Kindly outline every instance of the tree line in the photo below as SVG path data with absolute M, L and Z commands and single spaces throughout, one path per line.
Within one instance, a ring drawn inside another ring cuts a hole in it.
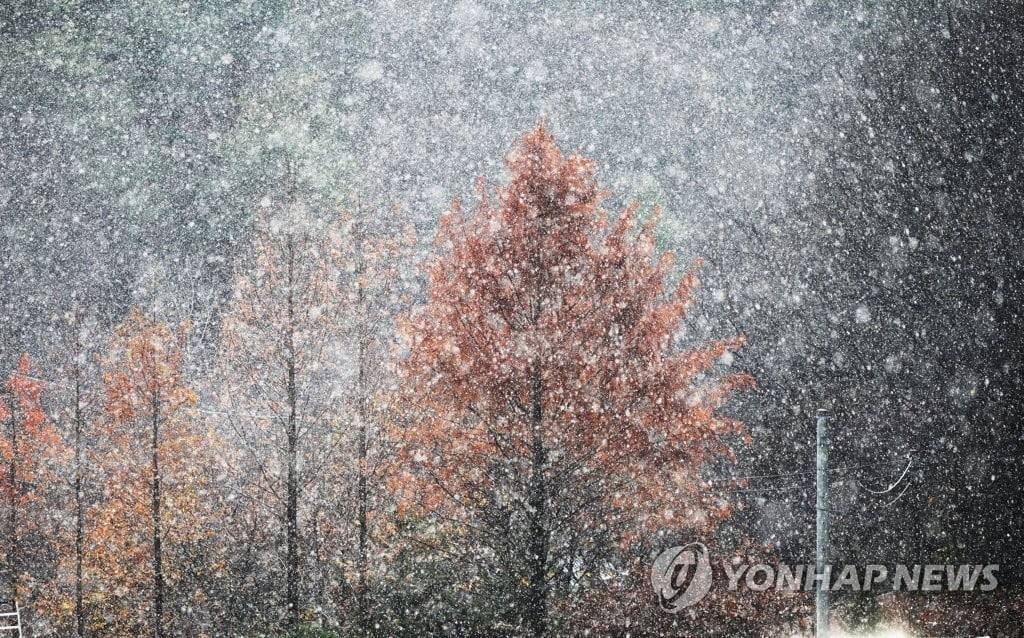
M 5 514 L 4 573 L 8 586 L 30 611 L 33 635 L 115 636 L 252 635 L 310 627 L 368 635 L 473 633 L 541 635 L 634 626 L 653 597 L 646 584 L 650 552 L 675 536 L 707 532 L 729 514 L 729 504 L 709 492 L 700 472 L 706 459 L 730 456 L 744 428 L 720 410 L 730 395 L 753 381 L 721 364 L 743 342 L 739 334 L 703 344 L 680 339 L 679 327 L 697 288 L 697 265 L 680 274 L 654 244 L 655 219 L 638 223 L 634 206 L 609 215 L 590 160 L 562 153 L 541 124 L 508 155 L 509 184 L 480 190 L 478 204 L 467 212 L 456 201 L 441 222 L 421 291 L 410 285 L 416 242 L 412 234 L 379 234 L 358 214 L 321 214 L 289 190 L 256 208 L 248 256 L 240 261 L 217 321 L 217 346 L 206 366 L 191 365 L 190 326 L 134 309 L 106 339 L 80 307 L 69 308 L 62 366 L 44 370 L 25 355 L 4 384 L 0 480 Z M 616 609 L 601 593 L 641 609 Z

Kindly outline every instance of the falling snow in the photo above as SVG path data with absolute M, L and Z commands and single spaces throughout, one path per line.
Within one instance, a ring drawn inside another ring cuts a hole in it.
M 1021 518 L 1024 403 L 1021 239 L 1024 234 L 1024 31 L 1020 7 L 1005 1 L 858 3 L 793 0 L 646 2 L 208 0 L 203 2 L 7 0 L 0 9 L 0 623 L 21 621 L 23 636 L 339 636 L 812 635 L 816 593 L 712 589 L 704 600 L 667 614 L 651 572 L 661 551 L 702 542 L 716 566 L 814 564 L 820 512 L 832 523 L 827 551 L 835 565 L 1000 565 L 994 592 L 833 592 L 832 635 L 1009 635 L 1024 612 Z M 829 473 L 816 478 L 816 411 L 827 410 Z M 814 503 L 825 483 L 831 488 L 827 509 Z

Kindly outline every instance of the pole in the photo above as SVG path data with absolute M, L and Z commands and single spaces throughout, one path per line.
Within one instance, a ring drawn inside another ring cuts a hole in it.
M 824 409 L 818 409 L 816 415 L 816 574 L 818 578 L 815 599 L 815 638 L 827 638 L 829 627 L 829 576 L 828 572 L 829 556 L 828 497 L 829 488 L 827 474 L 828 470 L 828 435 L 827 430 L 829 411 Z

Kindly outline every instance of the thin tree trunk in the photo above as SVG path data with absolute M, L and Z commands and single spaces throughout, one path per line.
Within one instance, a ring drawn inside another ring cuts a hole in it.
M 75 498 L 75 614 L 76 636 L 80 638 L 84 638 L 83 577 L 84 523 L 83 490 L 82 414 L 81 409 L 81 372 L 77 360 L 75 365 L 74 396 L 74 442 L 75 476 L 74 482 Z M 80 350 L 80 346 L 75 352 L 76 358 Z
M 286 428 L 287 446 L 286 510 L 285 514 L 286 536 L 286 572 L 287 624 L 293 626 L 298 623 L 299 612 L 298 585 L 299 577 L 298 554 L 298 524 L 297 520 L 298 498 L 297 453 L 298 444 L 297 415 L 296 364 L 294 337 L 295 329 L 294 288 L 294 247 L 290 236 L 287 243 L 288 258 L 287 321 L 286 345 L 287 351 L 286 389 L 287 393 L 288 415 Z
M 17 458 L 18 454 L 17 441 L 17 420 L 15 414 L 16 407 L 14 397 L 8 394 L 10 410 L 8 422 L 9 427 L 8 431 L 11 454 L 8 471 L 8 479 L 10 490 L 10 500 L 8 518 L 8 542 L 9 552 L 6 565 L 9 571 L 9 583 L 12 597 L 16 598 L 19 566 L 18 562 L 19 542 L 17 531 L 17 497 L 18 493 L 17 476 Z
M 159 457 L 159 395 L 154 395 L 152 402 L 152 425 L 151 458 L 153 549 L 154 595 L 154 638 L 163 638 L 164 576 L 162 566 L 161 492 Z
M 359 332 L 357 413 L 359 418 L 357 503 L 358 509 L 358 579 L 357 598 L 358 626 L 360 633 L 365 635 L 368 628 L 367 591 L 368 547 L 368 479 L 367 475 L 368 453 L 368 437 L 367 382 L 368 330 L 365 306 L 365 294 L 362 276 L 364 269 L 361 261 L 357 272 L 358 280 L 358 303 L 361 316 L 358 328 Z
M 526 620 L 534 636 L 544 636 L 547 631 L 547 577 L 546 570 L 549 547 L 548 531 L 546 526 L 547 512 L 547 487 L 545 473 L 547 462 L 547 452 L 543 438 L 542 423 L 543 419 L 542 398 L 542 386 L 539 371 L 536 363 L 532 377 L 531 400 L 531 422 L 533 433 L 529 500 L 530 512 L 529 520 L 527 558 L 529 578 L 526 606 Z

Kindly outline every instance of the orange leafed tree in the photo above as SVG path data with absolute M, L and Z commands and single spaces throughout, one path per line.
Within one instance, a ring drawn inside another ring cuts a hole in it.
M 6 515 L 3 524 L 4 540 L 0 547 L 5 557 L 3 567 L 8 580 L 0 588 L 9 589 L 24 602 L 24 595 L 38 586 L 38 579 L 45 576 L 35 570 L 46 545 L 45 540 L 52 527 L 47 504 L 54 496 L 59 479 L 57 473 L 64 450 L 62 440 L 44 411 L 42 404 L 43 383 L 30 375 L 31 362 L 26 354 L 20 358 L 17 370 L 6 380 L 4 396 L 0 397 L 0 421 L 3 431 L 0 441 L 0 498 Z
M 96 459 L 104 478 L 101 503 L 87 516 L 85 570 L 87 605 L 91 612 L 90 629 L 109 635 L 164 635 L 165 615 L 172 613 L 165 601 L 174 600 L 178 609 L 192 602 L 178 581 L 185 575 L 183 549 L 209 535 L 210 524 L 202 498 L 204 458 L 209 442 L 190 416 L 198 397 L 184 382 L 185 325 L 174 329 L 134 311 L 117 332 L 104 374 L 107 395 L 104 440 Z
M 503 620 L 542 635 L 548 630 L 549 595 L 554 588 L 577 586 L 602 541 L 621 546 L 661 527 L 702 526 L 724 512 L 722 506 L 702 496 L 699 468 L 706 456 L 731 454 L 724 436 L 742 431 L 740 424 L 718 413 L 730 392 L 751 382 L 745 375 L 709 375 L 719 358 L 742 343 L 737 337 L 682 350 L 677 344 L 680 322 L 691 303 L 697 280 L 692 270 L 672 284 L 672 254 L 656 255 L 652 220 L 637 228 L 635 205 L 612 218 L 599 206 L 606 194 L 598 190 L 592 161 L 578 155 L 564 156 L 545 127 L 539 124 L 506 159 L 511 181 L 490 197 L 481 185 L 479 205 L 467 216 L 457 206 L 442 218 L 437 243 L 440 254 L 430 263 L 426 302 L 403 322 L 410 350 L 404 369 L 420 410 L 418 422 L 397 434 L 403 439 L 401 469 L 394 485 L 406 495 L 406 514 L 427 517 L 431 529 L 475 540 L 451 544 L 495 559 L 496 570 L 508 573 L 499 583 L 487 582 L 488 574 L 467 575 L 469 589 L 479 585 L 508 616 Z

